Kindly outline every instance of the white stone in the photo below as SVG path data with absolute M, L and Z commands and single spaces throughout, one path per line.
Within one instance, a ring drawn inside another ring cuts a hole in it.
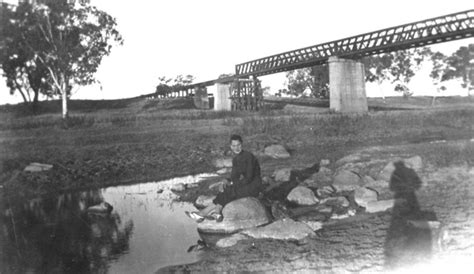
M 289 158 L 290 156 L 290 155 L 286 149 L 281 145 L 273 145 L 266 147 L 264 150 L 264 154 L 271 157 L 276 159 L 280 159 Z
M 53 168 L 53 165 L 45 164 L 43 164 L 34 162 L 25 167 L 24 171 L 31 172 L 38 172 L 45 171 L 49 170 Z
M 262 239 L 268 239 L 291 240 L 300 240 L 308 236 L 314 235 L 314 231 L 307 225 L 303 223 L 294 221 L 288 218 L 286 219 L 282 219 L 265 226 L 245 230 L 241 232 L 243 234 L 253 238 Z
M 222 168 L 216 171 L 216 173 L 220 175 L 221 175 L 225 174 L 229 172 L 229 169 L 227 168 Z
M 328 159 L 322 159 L 320 162 L 320 166 L 322 167 L 326 166 L 330 164 L 330 160 Z
M 276 182 L 286 182 L 290 181 L 290 177 L 292 169 L 290 168 L 283 168 L 275 171 L 274 172 L 272 176 Z
M 366 212 L 371 213 L 381 212 L 393 208 L 393 207 L 395 203 L 395 199 L 391 199 L 387 200 L 375 201 L 367 203 L 366 210 Z
M 332 185 L 328 185 L 326 186 L 320 187 L 316 189 L 316 191 L 317 197 L 322 198 L 327 198 L 336 192 L 333 186 Z
M 376 191 L 374 190 L 363 187 L 359 187 L 355 189 L 354 193 L 354 197 L 355 201 L 358 205 L 362 207 L 367 207 L 368 202 L 373 202 L 378 200 L 378 195 Z
M 222 213 L 224 218 L 220 223 L 213 220 L 205 220 L 198 224 L 198 231 L 206 233 L 233 233 L 243 229 L 259 226 L 270 222 L 270 215 L 260 201 L 253 197 L 246 197 L 231 202 L 223 208 Z
M 298 205 L 314 205 L 318 203 L 319 201 L 312 190 L 306 187 L 302 186 L 297 186 L 291 190 L 287 197 L 287 200 L 294 203 Z
M 421 171 L 423 167 L 423 162 L 421 157 L 417 155 L 410 158 L 407 158 L 403 160 L 405 164 L 407 167 L 412 169 L 417 172 Z

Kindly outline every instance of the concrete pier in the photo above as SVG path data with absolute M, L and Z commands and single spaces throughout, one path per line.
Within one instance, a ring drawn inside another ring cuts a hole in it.
M 231 97 L 230 99 L 231 93 L 231 83 L 216 83 L 217 90 L 215 95 L 214 98 L 214 110 L 219 111 L 230 111 L 231 109 Z
M 344 59 L 336 57 L 330 57 L 328 61 L 329 63 L 329 74 L 330 96 L 330 109 L 334 110 L 337 112 L 363 113 L 368 111 L 368 106 L 365 88 L 365 78 L 364 65 L 356 60 Z

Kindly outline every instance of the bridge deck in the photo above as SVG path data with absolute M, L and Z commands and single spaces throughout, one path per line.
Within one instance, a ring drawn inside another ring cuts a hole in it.
M 474 36 L 474 9 L 462 12 L 456 13 L 398 26 L 372 32 L 321 44 L 282 53 L 258 59 L 236 65 L 236 75 L 241 77 L 250 75 L 257 76 L 292 70 L 300 68 L 323 64 L 332 56 L 351 58 L 358 58 L 369 55 L 398 50 L 410 48 L 448 41 L 466 38 Z

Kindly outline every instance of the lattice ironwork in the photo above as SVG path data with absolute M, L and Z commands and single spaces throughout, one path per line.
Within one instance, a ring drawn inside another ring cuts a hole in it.
M 231 86 L 231 104 L 232 110 L 252 110 L 257 111 L 262 108 L 263 102 L 263 95 L 259 79 L 236 79 Z
M 236 65 L 236 75 L 240 77 L 253 75 L 254 76 L 264 75 L 322 64 L 328 61 L 328 57 L 335 56 L 349 58 L 360 58 L 364 56 L 386 52 L 416 47 L 436 43 L 466 38 L 474 36 L 474 9 L 462 12 L 438 17 L 385 29 L 351 37 L 304 48 L 286 52 L 266 57 Z

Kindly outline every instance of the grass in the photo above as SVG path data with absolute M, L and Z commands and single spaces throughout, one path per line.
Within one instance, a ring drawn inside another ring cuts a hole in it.
M 71 117 L 64 123 L 60 117 L 60 111 L 50 113 L 57 102 L 45 102 L 42 114 L 33 116 L 25 112 L 23 106 L 0 106 L 0 181 L 8 193 L 19 193 L 28 196 L 72 189 L 94 187 L 156 180 L 196 173 L 213 171 L 212 160 L 225 154 L 228 149 L 228 138 L 231 133 L 239 133 L 243 135 L 246 147 L 257 154 L 262 152 L 265 146 L 275 143 L 284 144 L 294 155 L 287 161 L 277 161 L 261 158 L 264 173 L 271 173 L 275 167 L 299 164 L 311 164 L 324 158 L 334 161 L 360 147 L 377 145 L 420 144 L 416 149 L 423 148 L 421 144 L 434 140 L 444 139 L 448 140 L 471 139 L 474 135 L 474 110 L 472 106 L 395 111 L 377 111 L 362 115 L 347 115 L 330 113 L 314 114 L 296 114 L 271 106 L 260 112 L 208 111 L 180 108 L 185 103 L 161 102 L 134 99 L 114 101 L 82 101 L 71 104 Z M 462 150 L 448 146 L 444 148 L 419 150 L 437 165 L 444 165 L 458 161 L 473 161 L 473 148 Z M 52 163 L 55 168 L 49 172 L 34 174 L 21 173 L 15 180 L 10 180 L 16 171 L 20 171 L 31 162 Z M 449 102 L 449 107 L 456 103 Z

